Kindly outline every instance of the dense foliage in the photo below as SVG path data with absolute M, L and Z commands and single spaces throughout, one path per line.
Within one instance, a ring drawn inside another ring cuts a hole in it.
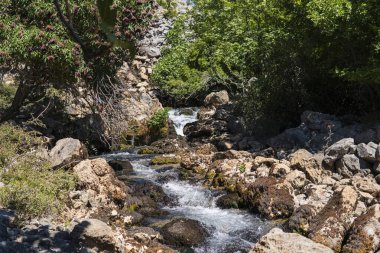
M 52 170 L 49 162 L 38 155 L 38 149 L 43 143 L 43 139 L 32 132 L 26 132 L 20 128 L 9 124 L 2 124 L 0 127 L 0 140 L 2 144 L 0 148 L 0 181 L 4 184 L 0 189 L 0 204 L 5 207 L 15 210 L 17 215 L 18 221 L 22 222 L 29 218 L 38 217 L 47 214 L 54 214 L 62 210 L 69 191 L 75 188 L 75 177 L 68 172 L 61 170 Z
M 0 71 L 11 71 L 20 78 L 19 92 L 17 92 L 13 106 L 10 110 L 15 113 L 32 92 L 41 92 L 41 87 L 51 86 L 67 91 L 78 90 L 78 82 L 86 88 L 107 90 L 107 80 L 112 79 L 128 53 L 132 56 L 135 50 L 133 39 L 144 33 L 157 5 L 153 0 L 145 1 L 119 0 L 78 1 L 70 0 L 63 1 L 59 0 L 5 0 L 0 2 Z
M 179 98 L 197 96 L 206 90 L 223 86 L 239 96 L 245 116 L 258 122 L 270 118 L 276 120 L 276 125 L 271 125 L 271 129 L 283 127 L 298 120 L 299 115 L 305 108 L 339 114 L 348 113 L 360 114 L 379 111 L 380 83 L 380 2 L 376 0 L 290 0 L 244 0 L 240 1 L 220 0 L 195 0 L 193 10 L 183 17 L 179 17 L 174 28 L 168 36 L 169 46 L 160 62 L 155 67 L 154 80 L 168 93 Z

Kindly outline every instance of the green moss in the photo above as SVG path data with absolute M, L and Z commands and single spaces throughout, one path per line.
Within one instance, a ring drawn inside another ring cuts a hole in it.
M 134 203 L 126 207 L 127 211 L 132 212 L 136 211 L 139 207 L 138 204 Z
M 180 158 L 172 156 L 156 156 L 151 160 L 151 164 L 154 165 L 158 165 L 173 164 L 177 164 L 181 162 Z
M 209 180 L 213 180 L 216 175 L 216 172 L 214 170 L 210 170 L 206 175 L 206 178 Z
M 134 148 L 134 146 L 132 145 L 122 143 L 119 145 L 119 149 L 122 150 Z
M 147 147 L 140 149 L 138 152 L 138 154 L 153 154 L 155 153 L 154 150 L 148 147 Z

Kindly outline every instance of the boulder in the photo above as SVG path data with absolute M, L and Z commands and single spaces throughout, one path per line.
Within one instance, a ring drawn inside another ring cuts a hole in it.
M 330 167 L 333 167 L 335 162 L 336 161 L 341 158 L 345 155 L 347 154 L 351 154 L 355 153 L 356 149 L 356 146 L 353 138 L 345 138 L 335 143 L 326 149 L 325 154 L 324 163 Z
M 214 92 L 213 92 L 206 96 L 205 100 L 204 101 L 205 106 L 210 107 L 214 106 L 215 107 L 226 104 L 228 104 L 230 100 L 229 101 L 229 96 L 227 91 L 223 90 L 224 91 Z
M 306 150 L 304 149 L 300 149 L 294 153 L 289 156 L 290 166 L 293 169 L 299 170 L 305 173 L 307 179 L 311 181 L 313 183 L 320 183 L 323 179 L 323 171 L 321 168 L 320 162 L 318 160 L 316 156 L 314 156 Z
M 97 248 L 103 250 L 107 250 L 115 253 L 115 235 L 111 227 L 105 223 L 99 220 L 95 219 L 85 219 L 75 226 L 70 234 L 70 236 L 74 242 L 83 246 L 91 248 Z
M 280 148 L 291 149 L 295 147 L 305 147 L 309 139 L 309 137 L 308 133 L 303 130 L 305 129 L 297 128 L 292 128 L 286 130 L 282 133 L 277 136 L 270 138 L 267 142 L 267 144 L 271 147 L 279 149 Z
M 66 138 L 58 141 L 53 149 L 49 152 L 49 156 L 51 160 L 53 168 L 70 167 L 74 166 L 81 161 L 88 158 L 88 153 L 86 148 L 84 144 L 79 141 L 79 140 L 71 138 Z
M 361 252 L 372 253 L 380 251 L 380 204 L 376 204 L 368 208 L 366 212 L 357 218 L 355 220 L 351 227 L 347 242 L 343 248 L 342 253 Z
M 285 176 L 291 172 L 291 168 L 285 164 L 279 163 L 273 163 L 270 170 L 270 175 L 275 177 L 280 178 Z
M 272 177 L 262 177 L 257 179 L 254 183 L 249 186 L 245 196 L 245 199 L 249 206 L 262 214 L 266 217 L 271 219 L 284 218 L 290 217 L 294 210 L 295 206 L 295 202 L 294 197 L 292 193 L 293 190 L 290 185 L 281 183 Z
M 197 245 L 203 242 L 206 238 L 208 234 L 206 230 L 199 221 L 188 219 L 183 218 L 179 218 L 172 221 L 168 223 L 162 227 L 162 234 L 164 238 L 168 243 L 172 245 L 185 246 L 192 246 Z
M 378 145 L 372 142 L 371 142 L 367 144 L 362 143 L 358 145 L 357 146 L 357 153 L 359 157 L 369 162 L 376 162 L 376 154 L 378 147 Z
M 179 137 L 180 138 L 168 139 L 164 139 L 153 142 L 151 145 L 152 150 L 157 154 L 171 154 L 176 153 L 180 151 L 187 150 L 185 149 L 189 147 L 184 139 Z
M 335 116 L 327 114 L 325 114 L 318 112 L 306 111 L 302 113 L 301 118 L 301 122 L 305 124 L 307 128 L 313 131 L 318 131 L 323 133 L 327 133 L 327 132 L 336 130 L 342 126 L 341 122 Z
M 336 191 L 333 196 L 326 205 L 310 222 L 309 232 L 308 237 L 314 241 L 322 244 L 332 249 L 336 252 L 339 252 L 348 229 L 351 225 L 352 215 L 356 208 L 358 197 L 358 195 L 352 186 L 345 186 Z
M 380 193 L 380 186 L 376 181 L 375 179 L 370 177 L 366 177 L 354 176 L 352 179 L 352 185 L 357 189 L 363 192 L 365 192 L 371 194 L 375 194 L 374 196 L 378 193 Z
M 346 178 L 350 178 L 357 173 L 362 169 L 366 169 L 370 168 L 370 165 L 362 159 L 353 154 L 345 154 L 341 159 L 337 161 L 336 165 L 336 169 L 339 174 Z
M 316 206 L 310 205 L 301 205 L 301 206 L 297 208 L 293 214 L 289 219 L 289 227 L 291 230 L 306 235 L 309 229 L 310 223 L 312 220 L 316 215 L 318 210 Z
M 334 251 L 323 245 L 315 242 L 307 238 L 295 233 L 286 233 L 278 228 L 273 228 L 269 233 L 264 236 L 257 242 L 255 246 L 249 253 L 283 253 L 287 252 L 296 253 L 304 253 L 308 252 L 319 253 L 333 253 Z
M 243 204 L 242 198 L 236 193 L 229 193 L 218 198 L 216 202 L 216 205 L 221 208 L 223 209 L 238 208 Z
M 107 163 L 116 171 L 128 172 L 132 172 L 133 171 L 133 167 L 129 160 L 112 160 Z
M 305 173 L 302 172 L 297 170 L 293 170 L 295 171 L 292 171 L 286 175 L 284 180 L 290 184 L 294 189 L 299 190 L 303 188 L 307 183 L 306 177 Z
M 96 199 L 92 205 L 98 204 L 99 205 L 113 202 L 122 203 L 125 199 L 127 195 L 126 193 L 127 191 L 125 184 L 117 179 L 113 170 L 106 161 L 106 160 L 99 158 L 100 159 L 88 160 L 83 161 L 74 167 L 73 170 L 78 179 L 78 184 L 79 188 L 84 189 L 91 193 L 96 195 Z

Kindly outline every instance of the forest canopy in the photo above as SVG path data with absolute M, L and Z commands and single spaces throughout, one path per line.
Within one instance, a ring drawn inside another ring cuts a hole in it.
M 379 111 L 380 81 L 380 2 L 376 0 L 247 0 L 236 1 L 224 0 L 195 0 L 191 11 L 177 19 L 174 29 L 169 34 L 169 45 L 154 70 L 154 81 L 167 93 L 179 99 L 186 99 L 197 97 L 213 89 L 225 88 L 237 95 L 243 108 L 242 112 L 246 118 L 267 123 L 268 118 L 276 119 L 276 126 L 271 125 L 272 129 L 285 127 L 295 123 L 303 110 L 309 109 L 337 114 L 363 114 Z

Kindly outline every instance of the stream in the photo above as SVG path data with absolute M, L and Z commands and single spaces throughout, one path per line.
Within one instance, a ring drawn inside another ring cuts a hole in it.
M 117 159 L 126 159 L 130 160 L 133 166 L 133 172 L 128 176 L 134 180 L 147 180 L 161 187 L 168 196 L 175 200 L 172 204 L 161 207 L 167 214 L 159 217 L 147 218 L 144 225 L 155 227 L 155 224 L 165 221 L 169 221 L 174 218 L 187 218 L 200 221 L 207 229 L 210 235 L 203 244 L 193 248 L 194 252 L 199 253 L 218 253 L 247 252 L 261 236 L 270 230 L 274 225 L 244 210 L 232 209 L 222 209 L 216 206 L 216 200 L 225 193 L 220 191 L 209 190 L 200 184 L 195 184 L 185 181 L 179 180 L 178 171 L 175 167 L 166 166 L 164 170 L 150 165 L 150 157 L 130 153 L 119 153 L 106 156 L 108 160 Z M 196 121 L 197 113 L 197 108 L 187 108 L 186 110 L 182 109 L 174 109 L 169 112 L 169 117 L 172 120 L 178 135 L 183 135 L 183 127 L 188 123 Z

